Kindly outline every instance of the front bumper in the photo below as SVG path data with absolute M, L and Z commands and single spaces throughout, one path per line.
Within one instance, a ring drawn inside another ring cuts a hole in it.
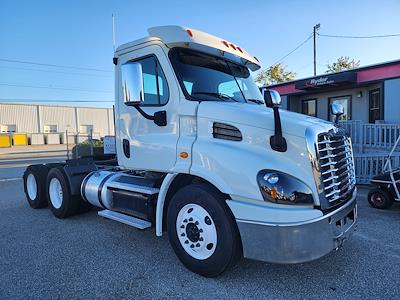
M 245 257 L 268 262 L 279 263 L 301 263 L 317 259 L 340 247 L 354 230 L 356 226 L 357 218 L 356 189 L 351 199 L 345 204 L 339 208 L 318 218 L 307 221 L 292 223 L 282 223 L 274 224 L 262 222 L 254 222 L 246 220 L 237 220 L 243 246 L 243 252 Z

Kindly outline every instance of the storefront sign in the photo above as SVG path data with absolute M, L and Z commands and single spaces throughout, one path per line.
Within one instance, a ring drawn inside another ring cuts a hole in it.
M 318 77 L 307 79 L 300 81 L 295 84 L 295 89 L 302 90 L 318 88 L 332 86 L 337 86 L 341 84 L 357 83 L 357 76 L 356 72 L 345 72 L 347 73 L 342 73 L 329 75 L 325 75 Z

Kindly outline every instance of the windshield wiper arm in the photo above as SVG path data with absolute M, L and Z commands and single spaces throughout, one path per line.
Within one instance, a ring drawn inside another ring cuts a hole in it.
M 222 93 L 210 92 L 195 92 L 192 94 L 200 94 L 212 96 L 216 97 L 220 99 L 224 99 L 231 100 L 236 102 L 240 102 L 239 101 L 228 95 Z
M 255 99 L 247 99 L 248 102 L 252 102 L 258 104 L 263 104 L 265 103 L 261 100 Z

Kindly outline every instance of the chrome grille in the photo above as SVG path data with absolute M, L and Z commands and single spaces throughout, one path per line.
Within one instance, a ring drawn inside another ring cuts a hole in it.
M 326 133 L 319 133 L 318 138 L 317 145 L 319 168 L 321 176 L 321 183 L 324 193 L 326 199 L 332 206 L 348 199 L 351 195 L 356 183 L 355 176 L 355 172 L 351 139 L 341 130 L 338 132 L 332 130 Z

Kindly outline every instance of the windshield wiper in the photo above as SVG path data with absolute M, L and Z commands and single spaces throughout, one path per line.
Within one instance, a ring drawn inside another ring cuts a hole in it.
M 212 96 L 219 98 L 217 99 L 222 99 L 231 100 L 236 102 L 240 102 L 239 101 L 228 95 L 222 93 L 210 92 L 195 92 L 192 94 L 200 94 Z
M 252 102 L 258 104 L 263 104 L 265 103 L 261 100 L 255 99 L 247 99 L 248 102 Z

